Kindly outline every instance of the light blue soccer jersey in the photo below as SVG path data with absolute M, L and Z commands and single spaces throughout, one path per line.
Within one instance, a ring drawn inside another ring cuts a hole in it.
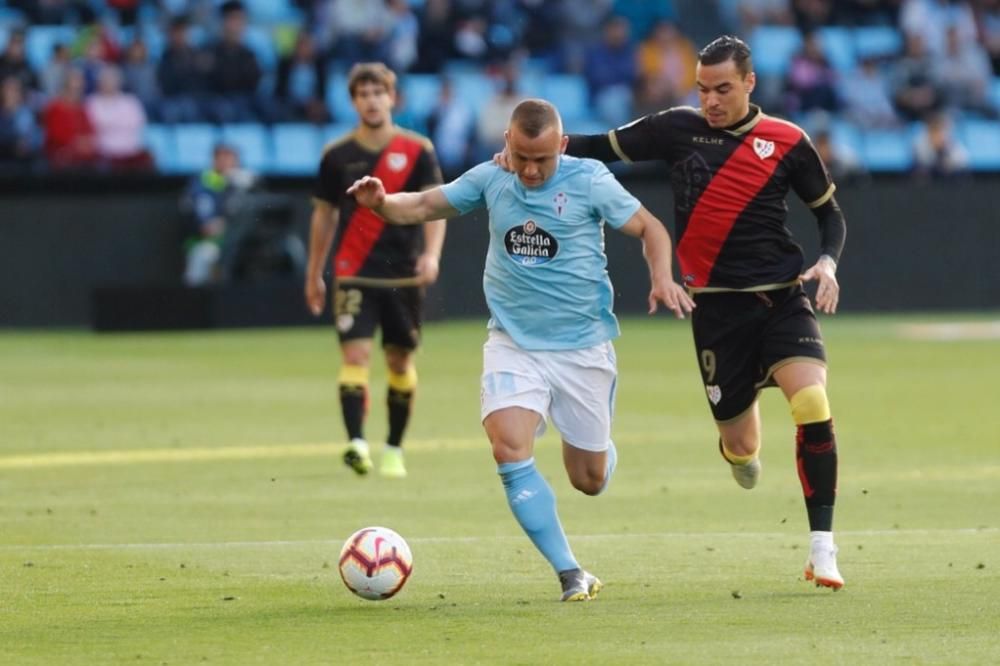
M 619 229 L 641 207 L 600 161 L 562 156 L 556 172 L 539 188 L 525 188 L 516 175 L 488 162 L 475 167 L 441 189 L 451 206 L 463 213 L 485 206 L 489 211 L 490 241 L 483 278 L 485 296 L 491 315 L 489 327 L 503 330 L 524 350 L 562 350 L 587 348 L 617 337 L 620 331 L 613 310 L 613 290 L 606 269 L 603 222 Z

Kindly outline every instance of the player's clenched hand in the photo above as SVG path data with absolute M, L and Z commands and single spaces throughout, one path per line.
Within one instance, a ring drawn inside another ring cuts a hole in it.
M 682 319 L 695 308 L 695 304 L 685 289 L 671 279 L 665 279 L 653 285 L 649 295 L 649 314 L 655 313 L 658 308 L 658 302 L 662 302 L 674 313 L 676 317 Z
M 378 177 L 370 176 L 364 176 L 348 188 L 346 192 L 349 195 L 353 195 L 359 204 L 368 208 L 375 209 L 379 208 L 385 201 L 386 194 L 384 186 L 382 182 Z
M 325 306 L 326 296 L 326 285 L 321 275 L 314 277 L 307 277 L 305 285 L 305 298 L 307 306 L 314 316 L 319 316 L 322 312 Z
M 835 275 L 836 265 L 833 259 L 824 255 L 800 277 L 801 281 L 806 282 L 814 280 L 818 281 L 818 286 L 815 300 L 817 308 L 824 313 L 833 314 L 836 310 L 839 299 L 839 285 Z
M 423 253 L 417 259 L 415 271 L 421 285 L 428 285 L 432 284 L 437 280 L 439 273 L 439 259 L 436 254 L 428 253 Z

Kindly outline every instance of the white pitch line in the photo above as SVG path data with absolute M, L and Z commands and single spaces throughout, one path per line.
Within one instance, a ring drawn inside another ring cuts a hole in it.
M 264 541 L 201 542 L 94 544 L 40 544 L 28 545 L 0 544 L 0 551 L 116 550 L 167 550 L 278 547 L 327 546 L 341 547 L 342 540 L 270 540 Z M 784 532 L 662 532 L 658 533 L 640 533 L 569 535 L 574 540 L 684 539 L 699 538 L 786 538 L 794 535 Z M 838 531 L 837 535 L 854 537 L 873 536 L 968 535 L 994 535 L 1000 533 L 1000 528 L 994 527 L 977 528 L 847 530 Z M 525 539 L 523 535 L 499 536 L 411 537 L 406 540 L 413 543 L 476 543 Z

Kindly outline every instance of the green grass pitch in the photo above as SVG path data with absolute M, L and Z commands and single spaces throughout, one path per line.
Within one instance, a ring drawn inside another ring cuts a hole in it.
M 419 357 L 420 395 L 407 440 L 409 479 L 355 478 L 338 460 L 343 438 L 336 395 L 337 347 L 332 328 L 106 336 L 77 332 L 0 333 L 0 663 L 7 664 L 897 664 L 1000 664 L 1000 418 L 997 411 L 998 339 L 924 339 L 908 335 L 924 317 L 824 317 L 831 369 L 830 394 L 838 433 L 841 467 L 836 530 L 846 588 L 836 593 L 804 583 L 800 574 L 808 543 L 787 407 L 776 390 L 762 394 L 764 477 L 752 493 L 738 488 L 716 452 L 714 430 L 699 381 L 688 325 L 665 317 L 624 319 L 619 349 L 620 383 L 614 434 L 621 458 L 609 492 L 595 499 L 573 492 L 561 467 L 557 437 L 551 432 L 539 441 L 535 457 L 555 489 L 564 525 L 580 562 L 604 579 L 606 589 L 592 604 L 559 604 L 556 578 L 517 527 L 506 506 L 477 413 L 483 322 L 429 324 Z M 415 557 L 414 575 L 398 597 L 377 604 L 353 597 L 340 583 L 335 564 L 344 537 L 368 524 L 385 524 L 407 537 Z M 374 443 L 385 435 L 384 371 L 376 362 L 367 434 Z M 972 333 L 996 329 L 983 315 Z

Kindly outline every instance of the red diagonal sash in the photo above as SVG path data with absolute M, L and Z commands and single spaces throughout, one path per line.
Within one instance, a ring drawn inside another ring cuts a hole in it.
M 707 286 L 716 260 L 737 219 L 755 197 L 768 182 L 784 156 L 801 139 L 801 131 L 791 125 L 769 119 L 762 119 L 746 136 L 741 144 L 717 171 L 697 201 L 676 251 L 686 286 L 701 287 Z M 754 138 L 774 143 L 773 153 L 762 158 L 754 148 Z
M 382 234 L 385 222 L 369 209 L 358 206 L 345 225 L 341 242 L 333 259 L 333 271 L 336 276 L 353 276 L 359 272 L 370 252 Z M 414 169 L 423 146 L 420 142 L 401 134 L 396 134 L 390 141 L 380 156 L 371 174 L 381 179 L 388 194 L 399 192 L 406 183 Z

